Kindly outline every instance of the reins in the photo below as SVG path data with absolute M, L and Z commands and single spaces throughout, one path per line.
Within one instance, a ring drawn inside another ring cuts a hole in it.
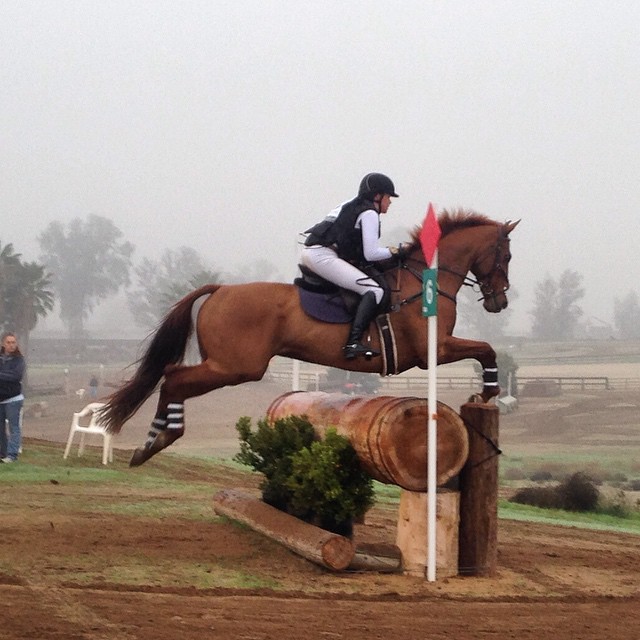
M 505 272 L 501 262 L 501 241 L 505 239 L 504 230 L 501 226 L 498 230 L 498 238 L 496 244 L 489 248 L 475 263 L 481 262 L 487 254 L 494 253 L 494 262 L 492 267 L 486 275 L 478 278 L 463 274 L 446 266 L 438 266 L 438 269 L 461 278 L 461 286 L 478 287 L 482 296 L 476 301 L 481 301 L 490 296 L 495 297 L 496 293 L 487 283 L 497 271 Z M 398 270 L 398 276 L 401 268 L 407 271 L 420 282 L 422 282 L 422 274 L 407 264 L 410 260 L 426 266 L 424 259 L 408 256 L 401 260 L 393 270 Z M 391 305 L 390 310 L 394 312 L 399 310 L 403 306 L 422 298 L 422 289 L 420 291 Z M 437 293 L 457 305 L 456 297 L 438 288 Z M 507 279 L 507 284 L 500 293 L 507 291 L 509 286 Z
M 422 275 L 406 263 L 409 259 L 423 264 L 427 264 L 415 258 L 406 257 L 394 268 L 399 274 L 401 268 L 407 271 L 419 281 L 422 282 Z M 393 312 L 399 311 L 402 306 L 409 304 L 422 297 L 422 289 L 420 291 L 391 305 L 390 310 Z M 457 304 L 456 297 L 438 288 L 436 292 L 454 303 L 454 305 Z

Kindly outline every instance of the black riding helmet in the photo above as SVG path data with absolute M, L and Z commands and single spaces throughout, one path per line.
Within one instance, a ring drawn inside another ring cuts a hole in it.
M 380 193 L 389 195 L 393 197 L 399 197 L 397 193 L 395 193 L 395 188 L 391 179 L 385 175 L 380 173 L 369 173 L 362 178 L 359 188 L 358 196 L 361 197 L 373 196 Z

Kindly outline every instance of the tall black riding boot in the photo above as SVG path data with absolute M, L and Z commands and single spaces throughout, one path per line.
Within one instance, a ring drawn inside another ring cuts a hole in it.
M 366 292 L 361 299 L 354 318 L 349 336 L 346 344 L 343 348 L 345 358 L 351 360 L 361 355 L 365 356 L 368 359 L 375 356 L 379 356 L 380 352 L 374 350 L 361 344 L 361 339 L 365 331 L 376 315 L 377 305 L 374 292 Z

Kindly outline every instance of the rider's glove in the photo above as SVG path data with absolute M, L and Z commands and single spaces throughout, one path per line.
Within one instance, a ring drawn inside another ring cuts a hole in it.
M 393 258 L 397 259 L 399 262 L 404 260 L 409 254 L 409 246 L 401 244 L 397 247 L 388 247 L 391 253 Z

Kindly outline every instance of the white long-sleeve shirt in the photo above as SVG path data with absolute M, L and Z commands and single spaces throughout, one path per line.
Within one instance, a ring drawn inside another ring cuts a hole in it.
M 379 246 L 379 217 L 377 212 L 371 208 L 361 213 L 356 220 L 355 227 L 361 229 L 364 256 L 367 261 L 372 262 L 389 259 L 392 255 L 388 247 Z

